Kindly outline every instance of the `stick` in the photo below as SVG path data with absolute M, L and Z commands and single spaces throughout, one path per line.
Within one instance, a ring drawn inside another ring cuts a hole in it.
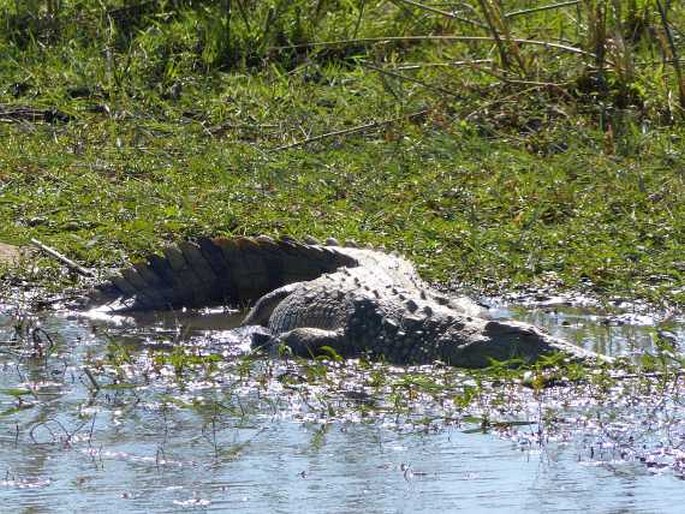
M 456 98 L 461 98 L 463 95 L 454 92 L 437 86 L 434 86 L 418 79 L 411 77 L 375 66 L 364 61 L 359 61 L 362 66 L 378 72 L 384 74 L 403 80 L 418 84 L 428 89 Z
M 426 11 L 431 12 L 453 19 L 482 28 L 487 28 L 483 24 L 478 21 L 463 17 L 457 15 L 453 12 L 444 11 L 436 8 L 429 5 L 422 4 L 418 2 L 411 0 L 399 0 L 402 2 L 413 6 Z
M 685 83 L 683 79 L 682 73 L 678 56 L 678 52 L 670 26 L 668 22 L 666 9 L 660 0 L 657 0 L 656 4 L 658 8 L 662 22 L 663 27 L 667 37 L 672 56 L 672 62 L 678 84 L 679 98 L 680 106 L 681 110 L 685 110 Z
M 41 250 L 64 264 L 71 269 L 84 276 L 92 277 L 94 274 L 93 270 L 83 267 L 52 248 L 47 246 L 33 237 L 30 242 Z
M 87 366 L 85 366 L 82 368 L 87 377 L 90 381 L 93 387 L 96 391 L 100 391 L 100 387 L 98 383 L 90 370 Z
M 549 10 L 571 6 L 579 4 L 581 2 L 578 0 L 571 0 L 567 1 L 563 1 L 558 3 L 540 6 L 527 9 L 523 9 L 507 13 L 503 16 L 506 18 L 510 18 L 518 16 L 525 15 L 535 12 L 541 12 L 539 11 Z
M 492 64 L 493 60 L 491 59 L 476 59 L 472 60 L 447 61 L 443 62 L 426 62 L 408 63 L 397 66 L 393 68 L 396 71 L 408 71 L 419 70 L 424 68 L 439 67 L 448 67 L 471 66 L 482 64 Z M 663 63 L 659 60 L 659 64 Z
M 442 35 L 429 35 L 427 36 L 396 36 L 374 37 L 340 40 L 324 41 L 289 45 L 270 47 L 268 51 L 275 51 L 295 49 L 323 47 L 341 45 L 352 45 L 395 42 L 398 41 L 405 41 L 409 42 L 416 41 L 457 42 L 494 42 L 493 36 Z M 572 53 L 590 57 L 596 57 L 593 53 L 578 48 L 563 44 L 546 41 L 517 38 L 511 38 L 511 42 L 527 45 L 540 46 L 550 49 L 556 49 Z
M 422 110 L 417 112 L 383 121 L 376 121 L 363 125 L 345 129 L 329 132 L 284 145 L 274 148 L 270 151 L 274 152 L 305 145 L 313 142 L 322 140 L 331 137 L 342 135 L 347 135 L 366 131 L 389 125 L 398 121 L 405 119 L 412 119 L 426 114 L 429 110 Z

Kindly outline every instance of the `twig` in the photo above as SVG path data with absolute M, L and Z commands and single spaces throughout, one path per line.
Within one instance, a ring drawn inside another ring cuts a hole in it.
M 410 114 L 382 121 L 375 121 L 367 124 L 340 130 L 329 132 L 277 147 L 269 151 L 275 152 L 301 146 L 328 138 L 338 136 L 359 133 L 389 125 L 405 119 L 412 119 L 426 115 L 429 110 L 425 109 Z
M 656 4 L 658 8 L 662 22 L 663 27 L 667 37 L 672 56 L 672 62 L 678 83 L 679 101 L 681 110 L 685 110 L 685 81 L 684 83 L 678 56 L 678 52 L 676 46 L 670 26 L 668 22 L 666 9 L 660 0 L 657 0 Z
M 444 11 L 440 9 L 427 5 L 411 0 L 398 0 L 399 2 L 411 5 L 420 9 L 437 14 L 468 24 L 482 28 L 486 28 L 485 25 L 475 20 L 463 17 L 457 15 L 453 12 Z
M 477 70 L 496 78 L 507 84 L 515 84 L 531 86 L 554 87 L 560 88 L 563 86 L 568 84 L 566 83 L 557 83 L 518 79 L 511 79 L 493 69 L 488 69 L 474 64 L 473 69 Z
M 362 38 L 354 39 L 325 41 L 272 47 L 267 50 L 271 51 L 275 51 L 306 48 L 310 48 L 340 45 L 357 45 L 367 43 L 376 43 L 410 41 L 440 41 L 451 42 L 449 41 L 494 42 L 493 36 L 476 36 L 434 35 L 427 35 L 425 36 L 395 36 Z M 517 38 L 512 38 L 510 41 L 517 43 L 556 49 L 589 57 L 596 58 L 595 54 L 578 48 L 563 44 L 545 41 Z
M 381 68 L 364 61 L 360 61 L 361 65 L 369 69 L 403 80 L 418 84 L 426 88 L 443 94 L 449 96 L 461 99 L 462 95 L 438 86 L 434 86 L 418 79 L 401 74 L 394 71 Z
M 581 0 L 572 0 L 536 7 L 514 11 L 504 14 L 504 18 L 511 18 L 536 12 L 555 9 L 579 4 Z
M 40 358 L 47 357 L 49 352 L 54 346 L 54 342 L 51 336 L 44 329 L 40 327 L 35 327 L 32 332 L 33 346 L 31 356 Z M 41 334 L 46 339 L 47 343 L 44 342 L 41 338 Z
M 30 242 L 41 250 L 64 264 L 71 269 L 84 276 L 92 277 L 94 274 L 93 270 L 84 267 L 73 261 L 52 248 L 47 246 L 33 237 Z
M 436 62 L 414 63 L 408 63 L 394 67 L 394 71 L 411 71 L 425 68 L 440 67 L 450 67 L 471 66 L 483 64 L 492 64 L 493 60 L 491 59 L 475 59 L 473 60 L 464 60 L 454 61 Z
M 498 13 L 491 12 L 490 6 L 493 5 L 483 0 L 478 0 L 484 17 L 487 23 L 487 27 L 492 35 L 492 39 L 493 39 L 497 48 L 502 64 L 506 69 L 510 69 L 509 57 L 509 53 L 500 36 L 498 29 L 496 25 L 494 15 Z
M 100 387 L 97 381 L 90 370 L 86 365 L 82 369 L 96 391 L 100 391 Z

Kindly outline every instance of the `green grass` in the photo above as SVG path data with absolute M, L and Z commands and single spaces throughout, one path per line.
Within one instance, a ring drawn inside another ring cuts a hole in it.
M 508 12 L 527 11 L 507 18 L 499 2 L 462 2 L 457 20 L 403 1 L 343 2 L 233 2 L 229 13 L 226 2 L 152 2 L 137 10 L 112 2 L 83 1 L 0 3 L 0 102 L 0 216 L 0 241 L 24 244 L 33 236 L 92 267 L 119 265 L 173 240 L 215 234 L 308 235 L 356 240 L 399 250 L 416 261 L 427 278 L 443 281 L 457 279 L 478 290 L 493 291 L 531 285 L 550 285 L 680 304 L 685 303 L 683 110 L 679 100 L 677 61 L 685 9 L 673 2 L 663 24 L 658 1 L 602 2 L 587 0 L 556 9 L 538 10 L 545 2 L 507 2 Z M 12 108 L 56 109 L 69 116 L 69 121 L 40 122 L 20 118 Z M 352 133 L 316 137 L 377 123 Z M 515 41 L 546 41 L 556 48 Z M 467 37 L 471 40 L 439 39 L 435 37 Z

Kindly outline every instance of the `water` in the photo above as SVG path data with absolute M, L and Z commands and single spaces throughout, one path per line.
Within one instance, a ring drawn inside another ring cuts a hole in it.
M 685 460 L 679 449 L 685 442 L 680 391 L 670 390 L 672 398 L 660 405 L 657 395 L 640 391 L 655 404 L 605 403 L 564 391 L 551 390 L 536 398 L 530 391 L 511 393 L 520 406 L 495 405 L 502 391 L 495 385 L 482 406 L 490 415 L 527 420 L 552 408 L 567 417 L 559 431 L 540 436 L 536 422 L 483 433 L 465 415 L 482 415 L 478 409 L 463 412 L 451 405 L 451 396 L 427 395 L 418 389 L 359 385 L 379 370 L 390 379 L 405 377 L 407 370 L 379 368 L 349 372 L 342 366 L 324 371 L 315 364 L 301 366 L 277 360 L 243 361 L 234 357 L 233 319 L 205 317 L 192 328 L 187 319 L 153 320 L 134 326 L 58 314 L 18 315 L 7 307 L 0 319 L 0 482 L 3 512 L 161 512 L 202 511 L 342 513 L 495 512 L 681 512 L 685 489 L 678 465 Z M 595 350 L 632 354 L 651 349 L 656 327 L 646 319 L 556 307 L 496 311 L 533 321 Z M 180 371 L 168 357 L 173 346 L 181 345 L 193 355 L 224 354 L 215 364 L 187 365 Z M 457 372 L 411 369 L 412 376 L 423 373 L 461 391 L 470 381 Z M 603 424 L 584 413 L 611 412 Z M 682 325 L 674 322 L 667 327 L 679 338 L 683 335 Z M 617 436 L 622 423 L 632 426 Z M 363 402 L 374 406 L 368 413 Z

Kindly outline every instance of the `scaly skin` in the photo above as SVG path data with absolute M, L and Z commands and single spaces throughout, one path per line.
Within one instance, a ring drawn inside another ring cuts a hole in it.
M 244 321 L 248 324 L 260 322 L 298 355 L 317 355 L 325 345 L 344 357 L 357 357 L 365 352 L 398 364 L 421 364 L 439 360 L 450 365 L 473 368 L 487 367 L 494 361 L 508 361 L 514 359 L 531 362 L 543 356 L 561 352 L 571 357 L 583 359 L 593 355 L 578 347 L 554 338 L 531 325 L 517 322 L 488 320 L 476 305 L 460 305 L 443 296 L 402 289 L 389 282 L 379 283 L 377 273 L 363 266 L 325 275 L 312 281 L 290 285 L 275 291 L 258 302 Z M 377 286 L 371 289 L 369 282 Z
M 517 359 L 528 362 L 559 352 L 575 359 L 598 357 L 576 346 L 552 337 L 532 325 L 510 321 L 488 320 L 483 309 L 467 298 L 447 296 L 431 288 L 422 281 L 411 264 L 403 258 L 376 250 L 307 244 L 261 237 L 254 239 L 205 239 L 196 244 L 187 243 L 165 250 L 165 257 L 154 257 L 114 278 L 111 284 L 100 287 L 92 296 L 96 304 L 116 300 L 120 309 L 136 309 L 208 305 L 214 303 L 242 304 L 256 301 L 242 324 L 265 326 L 269 335 L 255 335 L 256 344 L 284 342 L 298 355 L 317 355 L 326 345 L 345 357 L 354 357 L 366 353 L 400 364 L 421 364 L 438 360 L 459 367 L 486 367 L 494 361 Z

